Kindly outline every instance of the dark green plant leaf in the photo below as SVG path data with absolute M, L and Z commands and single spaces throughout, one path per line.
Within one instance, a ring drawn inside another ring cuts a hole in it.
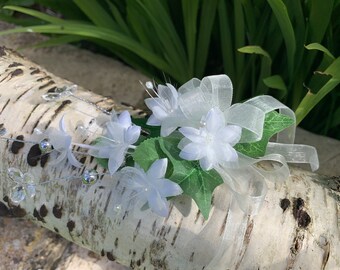
M 108 159 L 100 158 L 95 158 L 96 162 L 102 167 L 106 169 L 108 169 Z
M 294 120 L 286 115 L 280 114 L 275 111 L 273 111 L 266 114 L 265 120 L 262 139 L 260 141 L 251 143 L 237 143 L 234 147 L 237 151 L 250 157 L 257 158 L 265 155 L 266 148 L 270 138 L 274 135 L 295 123 Z

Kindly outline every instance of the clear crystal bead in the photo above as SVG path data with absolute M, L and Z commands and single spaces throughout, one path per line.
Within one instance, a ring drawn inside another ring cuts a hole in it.
M 25 189 L 21 186 L 15 186 L 11 191 L 9 196 L 12 203 L 17 205 L 25 199 L 26 195 Z
M 43 94 L 41 97 L 46 101 L 54 101 L 60 99 L 62 97 L 61 93 L 46 93 L 48 94 Z
M 43 139 L 39 144 L 39 148 L 43 154 L 46 153 L 51 152 L 52 150 L 52 145 L 49 141 L 48 139 Z
M 23 181 L 23 176 L 22 172 L 18 169 L 13 167 L 9 168 L 8 169 L 8 175 L 11 179 L 17 183 L 22 183 Z
M 84 174 L 83 172 L 82 182 L 87 185 L 92 185 L 97 182 L 98 178 L 98 172 L 96 170 L 92 169 L 90 170 L 85 170 Z
M 27 185 L 25 188 L 26 193 L 27 197 L 32 198 L 36 195 L 36 190 L 35 185 Z

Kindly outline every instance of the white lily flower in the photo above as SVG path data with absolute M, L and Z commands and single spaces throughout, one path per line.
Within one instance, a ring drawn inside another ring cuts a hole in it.
M 129 177 L 124 177 L 126 181 L 126 186 L 129 190 L 133 190 L 137 194 L 138 204 L 142 206 L 148 203 L 151 210 L 160 216 L 167 217 L 169 213 L 169 208 L 168 203 L 166 198 L 168 197 L 177 196 L 183 193 L 183 191 L 180 186 L 176 183 L 170 180 L 165 178 L 166 171 L 167 169 L 168 159 L 164 158 L 165 159 L 156 160 L 150 167 L 146 173 L 142 168 L 137 165 L 134 167 L 124 167 L 121 171 L 122 175 L 126 175 Z
M 82 163 L 79 162 L 75 157 L 72 151 L 72 136 L 67 133 L 65 123 L 64 116 L 60 119 L 59 126 L 59 130 L 55 129 L 51 129 L 47 131 L 47 134 L 49 141 L 53 147 L 53 151 L 58 153 L 58 157 L 54 161 L 50 162 L 50 165 L 56 165 L 66 160 L 72 165 L 78 168 L 82 167 Z
M 179 108 L 178 103 L 178 93 L 176 89 L 172 85 L 168 83 L 166 85 L 158 85 L 157 92 L 153 90 L 153 86 L 151 82 L 148 82 L 146 85 L 148 89 L 152 90 L 158 97 L 154 97 L 145 99 L 145 104 L 153 113 L 148 120 L 147 124 L 151 126 L 161 126 L 161 136 L 167 136 L 171 134 L 175 130 L 179 127 L 180 123 L 184 118 L 184 116 Z
M 202 169 L 209 170 L 222 163 L 235 161 L 239 158 L 236 150 L 232 147 L 240 140 L 241 136 L 242 128 L 235 125 L 226 125 L 224 116 L 222 111 L 217 108 L 213 108 L 208 113 L 204 120 L 204 125 L 198 129 L 191 127 L 185 127 L 178 129 L 185 137 L 180 142 L 179 147 L 181 150 L 180 157 L 186 160 L 199 160 Z
M 132 145 L 137 142 L 141 132 L 141 127 L 132 124 L 131 117 L 128 111 L 123 111 L 119 116 L 113 115 L 112 120 L 106 123 L 106 127 L 105 131 L 101 137 L 99 142 L 94 146 L 89 147 L 89 154 L 95 157 L 100 158 L 105 158 L 109 159 L 108 165 L 109 171 L 111 174 L 115 173 L 118 169 L 124 162 L 126 153 L 129 148 L 136 148 Z

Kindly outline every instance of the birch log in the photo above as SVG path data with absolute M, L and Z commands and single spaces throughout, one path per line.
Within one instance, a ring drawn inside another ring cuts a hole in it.
M 33 143 L 12 143 L 1 139 L 0 144 L 0 206 L 7 209 L 16 216 L 24 216 L 74 242 L 93 251 L 134 269 L 314 269 L 340 269 L 340 178 L 328 178 L 292 167 L 290 178 L 280 185 L 269 183 L 268 193 L 262 208 L 257 217 L 249 217 L 234 206 L 227 188 L 223 186 L 217 188 L 213 197 L 213 207 L 209 219 L 205 221 L 192 200 L 184 196 L 177 198 L 172 203 L 169 217 L 163 218 L 157 216 L 148 210 L 122 209 L 117 208 L 122 197 L 119 182 L 125 179 L 112 179 L 106 176 L 90 187 L 83 187 L 80 179 L 66 180 L 68 175 L 81 175 L 85 168 L 97 168 L 96 161 L 86 156 L 81 157 L 85 167 L 77 170 L 69 166 L 57 170 L 49 165 L 49 159 L 39 158 Z M 61 116 L 65 114 L 69 131 L 75 134 L 76 123 L 81 120 L 87 125 L 96 125 L 92 119 L 102 113 L 94 106 L 69 96 L 56 102 L 45 102 L 40 96 L 57 87 L 72 84 L 57 77 L 11 51 L 0 47 L 0 126 L 8 131 L 6 137 L 22 137 L 26 140 L 32 140 L 35 127 L 43 130 L 51 126 L 57 126 Z M 14 167 L 34 175 L 39 182 L 60 179 L 37 187 L 36 197 L 26 199 L 18 206 L 12 205 L 8 197 L 13 184 L 7 176 L 8 167 Z M 82 89 L 76 95 L 106 109 L 127 109 L 117 105 L 111 100 Z M 95 138 L 91 135 L 84 141 L 88 143 Z M 138 114 L 139 110 L 131 110 L 131 114 Z

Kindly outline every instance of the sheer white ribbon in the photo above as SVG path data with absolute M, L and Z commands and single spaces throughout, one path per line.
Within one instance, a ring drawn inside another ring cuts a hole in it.
M 290 171 L 287 163 L 309 163 L 313 171 L 318 169 L 319 163 L 315 147 L 304 145 L 294 145 L 295 131 L 295 115 L 292 110 L 274 98 L 266 95 L 255 97 L 243 103 L 231 105 L 233 91 L 231 81 L 227 75 L 217 75 L 203 78 L 202 81 L 194 78 L 178 89 L 179 94 L 178 103 L 181 111 L 192 127 L 198 127 L 202 125 L 202 117 L 206 115 L 209 110 L 218 107 L 224 114 L 226 123 L 240 126 L 242 129 L 241 143 L 249 143 L 261 140 L 263 133 L 265 114 L 276 110 L 294 120 L 294 124 L 276 135 L 276 142 L 269 142 L 264 157 L 254 159 L 239 153 L 239 158 L 237 162 L 232 162 L 218 165 L 214 168 L 221 176 L 224 182 L 231 191 L 235 200 L 246 216 L 253 216 L 257 214 L 264 200 L 267 190 L 266 180 L 278 182 L 283 182 L 289 177 Z M 214 258 L 208 266 L 209 269 L 216 269 L 224 254 L 231 245 L 230 241 L 233 237 L 231 234 L 235 232 L 234 225 L 228 222 L 225 228 L 218 254 Z M 272 165 L 270 170 L 266 170 L 258 164 L 263 161 L 270 161 Z M 245 224 L 235 220 L 231 223 L 237 223 L 239 228 L 245 228 Z M 179 121 L 177 126 L 183 126 Z

